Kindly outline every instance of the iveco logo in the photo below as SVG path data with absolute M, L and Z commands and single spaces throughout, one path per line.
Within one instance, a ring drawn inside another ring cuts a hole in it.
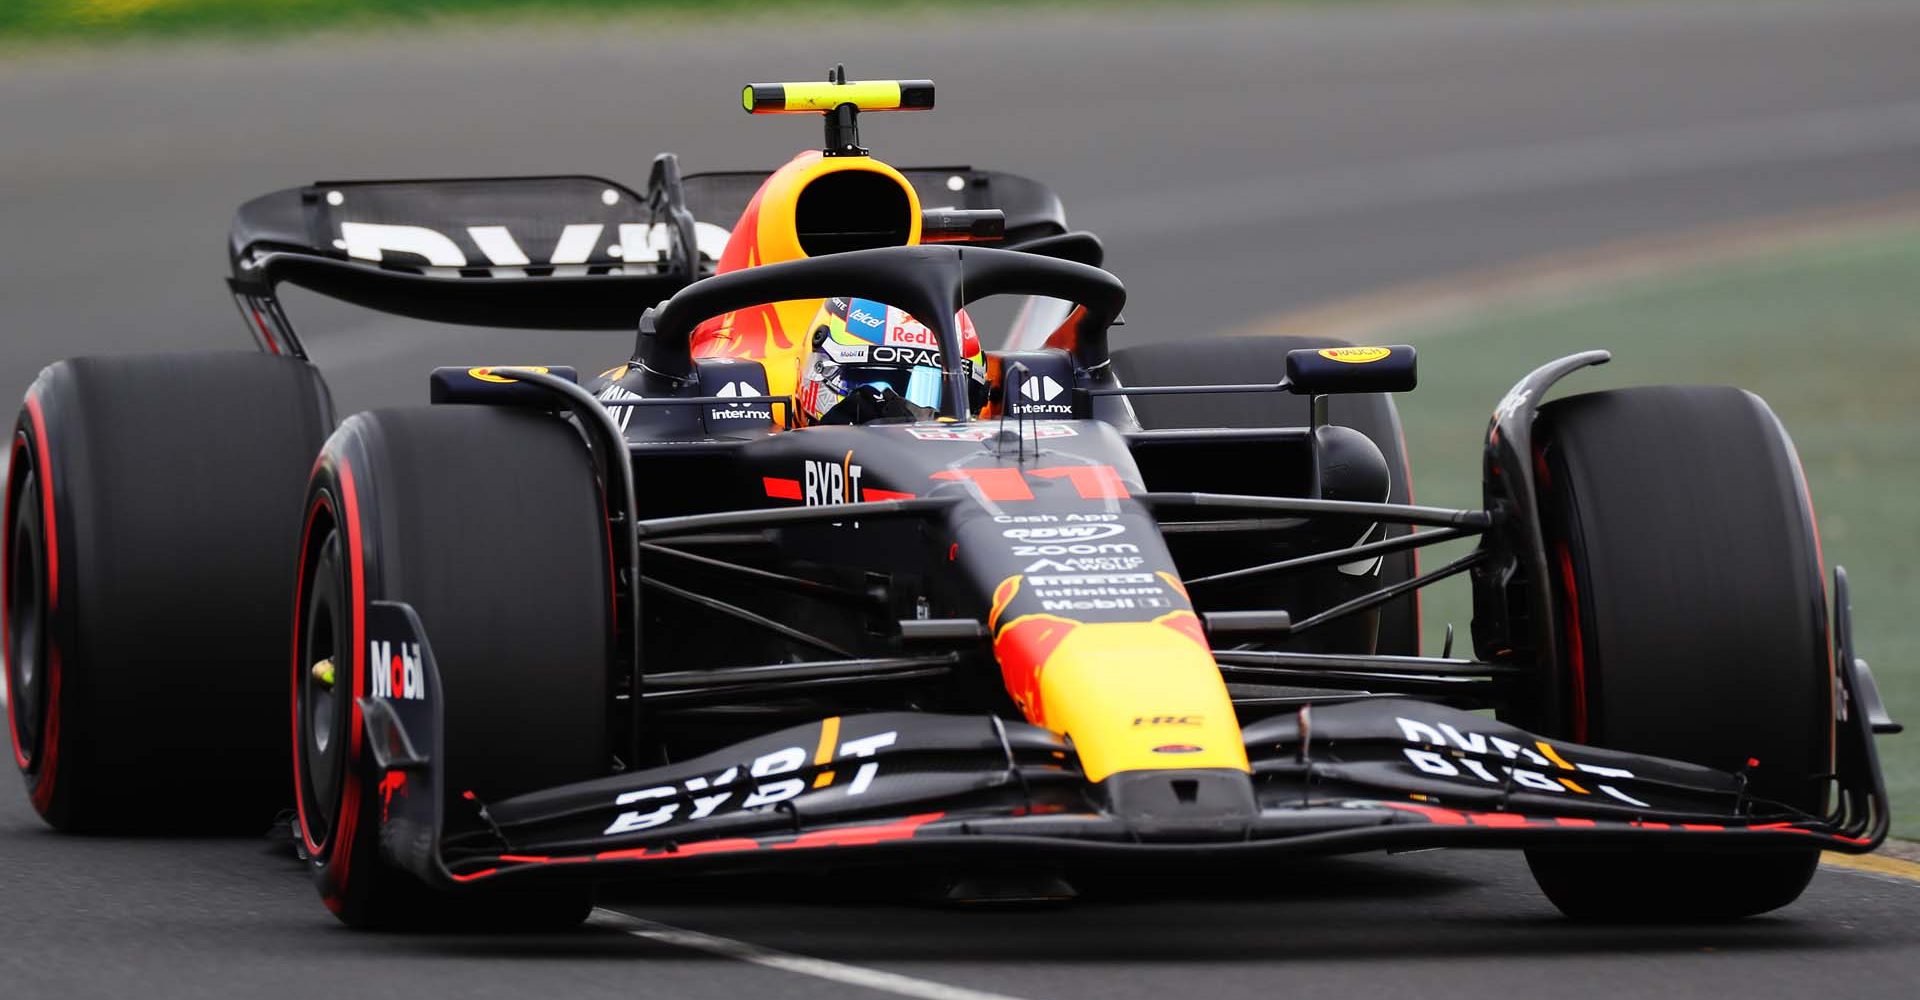
M 1033 542 L 1046 541 L 1082 541 L 1113 537 L 1125 533 L 1126 525 L 1111 523 L 1075 524 L 1035 527 L 1020 527 L 1003 529 L 1003 537 L 1016 540 Z

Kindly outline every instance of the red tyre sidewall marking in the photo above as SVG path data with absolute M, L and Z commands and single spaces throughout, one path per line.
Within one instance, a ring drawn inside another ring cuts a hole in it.
M 1577 580 L 1568 543 L 1561 540 L 1553 546 L 1564 593 L 1566 655 L 1570 676 L 1569 709 L 1572 741 L 1585 742 L 1590 738 L 1590 701 Z M 1533 456 L 1536 479 L 1536 493 L 1552 490 L 1552 475 L 1544 446 L 1535 445 Z
M 1577 584 L 1570 552 L 1565 542 L 1556 546 L 1559 566 L 1565 594 L 1566 630 L 1568 664 L 1571 676 L 1571 703 L 1572 741 L 1584 743 L 1589 737 L 1589 714 L 1587 677 Z
M 57 609 L 59 598 L 59 567 L 53 479 L 43 411 L 36 397 L 29 395 L 24 401 L 31 420 L 36 452 L 36 469 L 42 494 L 44 530 L 46 535 L 47 599 L 49 612 Z
M 0 589 L 0 651 L 11 650 L 11 622 L 10 618 L 12 577 L 10 570 L 4 577 L 4 587 Z M 22 747 L 11 700 L 8 705 L 8 727 L 14 759 L 19 769 L 24 773 L 30 771 L 31 759 Z M 9 550 L 13 543 L 12 530 L 15 520 L 17 490 L 9 489 L 5 503 L 4 520 Z M 8 467 L 8 483 L 17 482 L 20 455 L 25 446 L 20 436 L 15 434 Z M 9 688 L 10 699 L 13 693 Z
M 312 530 L 317 514 L 324 509 L 337 525 L 338 517 L 328 496 L 324 492 L 316 497 L 307 514 L 300 543 L 302 566 L 296 581 L 291 659 L 290 709 L 292 760 L 296 805 L 301 837 L 310 858 L 322 857 L 329 841 L 316 841 L 312 836 L 305 809 L 305 789 L 302 762 L 301 712 L 299 694 L 304 678 L 304 666 L 302 662 L 302 642 L 304 625 L 304 588 L 306 581 L 306 567 Z
M 338 909 L 346 895 L 362 796 L 358 769 L 360 760 L 363 727 L 359 700 L 366 693 L 365 591 L 363 557 L 363 539 L 356 488 L 350 465 L 343 457 L 338 466 L 345 520 L 349 526 L 347 537 L 351 584 L 350 603 L 352 608 L 350 638 L 353 651 L 353 701 L 350 707 L 349 755 L 347 760 L 340 815 L 335 827 L 328 865 L 329 882 L 333 891 L 326 900 L 330 908 Z
M 322 898 L 328 909 L 338 914 L 345 906 L 362 797 L 359 768 L 363 725 L 359 702 L 366 689 L 365 597 L 364 568 L 358 499 L 351 468 L 344 458 L 337 458 L 335 465 L 341 496 L 342 515 L 339 526 L 349 558 L 351 624 L 349 641 L 352 648 L 352 695 L 348 755 L 343 764 L 339 811 L 329 834 L 323 865 Z
M 52 472 L 43 411 L 37 397 L 30 393 L 25 399 L 35 449 L 35 468 L 41 489 L 43 544 L 47 578 L 46 589 L 46 610 L 48 626 L 43 637 L 47 651 L 47 669 L 46 718 L 41 728 L 38 767 L 29 797 L 36 810 L 44 815 L 52 803 L 58 769 L 61 710 L 62 670 L 61 650 L 53 623 L 59 601 L 58 540 Z M 9 727 L 18 762 L 23 756 L 9 711 Z M 8 503 L 10 527 L 12 500 Z

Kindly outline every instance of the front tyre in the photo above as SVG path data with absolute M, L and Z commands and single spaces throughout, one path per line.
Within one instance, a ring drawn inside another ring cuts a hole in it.
M 402 601 L 416 609 L 442 679 L 444 811 L 449 835 L 482 828 L 475 804 L 610 773 L 608 681 L 612 623 L 607 529 L 593 465 L 578 432 L 548 413 L 470 406 L 371 411 L 351 417 L 327 443 L 309 485 L 295 613 L 292 728 L 299 831 L 325 905 L 349 926 L 397 929 L 554 929 L 577 925 L 591 910 L 588 886 L 437 891 L 384 861 L 379 851 L 382 781 L 368 751 L 356 698 L 369 692 L 370 653 L 363 622 L 370 601 Z
M 1564 623 L 1568 739 L 1748 773 L 1753 797 L 1818 815 L 1824 807 L 1833 746 L 1832 679 L 1822 575 L 1815 524 L 1796 453 L 1778 419 L 1758 396 L 1730 387 L 1647 387 L 1585 394 L 1545 404 L 1538 417 L 1540 489 L 1552 583 Z M 1660 851 L 1620 852 L 1531 850 L 1527 858 L 1541 889 L 1569 917 L 1604 920 L 1730 919 L 1783 907 L 1804 892 L 1818 860 L 1814 850 L 1740 852 Z

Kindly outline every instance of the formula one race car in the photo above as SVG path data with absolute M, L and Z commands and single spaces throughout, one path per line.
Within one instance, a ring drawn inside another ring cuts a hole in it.
M 823 114 L 827 140 L 771 173 L 683 175 L 661 155 L 644 194 L 591 176 L 321 183 L 248 201 L 233 226 L 231 289 L 261 352 L 72 358 L 40 373 L 17 421 L 6 496 L 5 639 L 14 753 L 35 809 L 61 830 L 264 827 L 293 792 L 293 835 L 333 913 L 358 926 L 562 925 L 584 919 L 596 885 L 719 871 L 901 865 L 1016 894 L 1098 864 L 1258 863 L 1274 855 L 1448 846 L 1522 847 L 1546 895 L 1577 918 L 1728 918 L 1784 906 L 1806 887 L 1820 851 L 1870 852 L 1889 823 L 1873 733 L 1896 731 L 1850 638 L 1846 576 L 1836 569 L 1831 612 L 1811 504 L 1790 439 L 1762 400 L 1732 387 L 1646 387 L 1542 400 L 1562 377 L 1608 358 L 1588 351 L 1532 371 L 1496 407 L 1486 437 L 1482 510 L 1414 506 L 1392 397 L 1416 385 L 1415 350 L 1275 337 L 1109 347 L 1126 294 L 1092 235 L 1067 229 L 1058 199 L 1033 180 L 969 167 L 895 170 L 860 147 L 859 112 L 932 108 L 928 81 L 844 82 L 748 86 L 748 112 Z M 409 317 L 513 327 L 639 329 L 632 359 L 594 379 L 556 366 L 455 366 L 431 372 L 431 405 L 362 412 L 340 421 L 275 292 L 283 282 Z M 1473 656 L 1421 656 L 1416 590 L 1462 573 L 1471 576 Z M 1022 302 L 998 346 L 986 350 L 965 306 L 995 294 Z M 1421 572 L 1416 548 L 1465 538 L 1466 554 Z

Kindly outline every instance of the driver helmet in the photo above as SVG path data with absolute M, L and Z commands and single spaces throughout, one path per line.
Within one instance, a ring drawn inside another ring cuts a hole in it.
M 931 420 L 938 416 L 943 386 L 940 350 L 935 332 L 899 309 L 867 299 L 838 297 L 825 300 L 811 325 L 812 350 L 801 371 L 796 404 L 805 423 L 863 423 L 876 419 Z M 968 411 L 976 415 L 987 400 L 986 364 L 974 326 L 964 309 L 955 315 L 966 355 L 961 366 L 969 381 Z

